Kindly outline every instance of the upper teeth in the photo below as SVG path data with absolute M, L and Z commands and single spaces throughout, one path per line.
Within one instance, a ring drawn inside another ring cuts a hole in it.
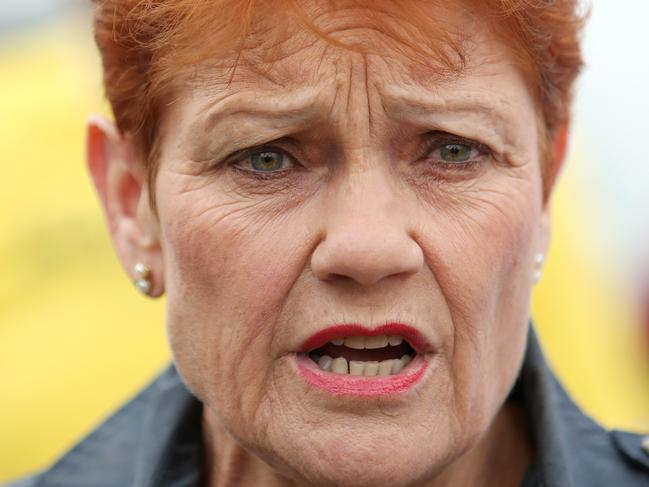
M 318 358 L 317 362 L 319 367 L 323 370 L 341 374 L 346 374 L 362 376 L 385 376 L 397 374 L 411 361 L 411 356 L 406 354 L 399 359 L 390 359 L 378 362 L 376 361 L 348 361 L 343 357 L 333 358 L 327 355 Z
M 342 338 L 338 338 L 331 341 L 332 344 L 337 345 L 344 345 L 349 348 L 356 349 L 376 349 L 385 347 L 388 345 L 395 346 L 399 345 L 403 342 L 403 338 L 400 336 L 376 335 L 378 336 L 353 336 Z

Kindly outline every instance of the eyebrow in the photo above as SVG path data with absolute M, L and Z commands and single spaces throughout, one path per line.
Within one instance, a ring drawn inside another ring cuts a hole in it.
M 419 95 L 415 96 L 404 90 L 392 90 L 381 95 L 383 107 L 387 116 L 392 119 L 417 119 L 422 116 L 433 117 L 437 115 L 470 113 L 483 115 L 499 123 L 506 123 L 510 118 L 500 111 L 497 105 L 485 100 L 484 96 L 473 96 L 469 93 L 463 93 L 450 99 L 446 96 L 437 96 L 428 94 L 421 90 Z M 503 98 L 500 102 L 507 102 Z
M 503 111 L 503 107 L 511 106 L 506 98 L 496 99 L 485 97 L 484 93 L 459 92 L 451 94 L 436 95 L 420 88 L 415 96 L 410 90 L 394 88 L 381 93 L 381 102 L 386 116 L 395 122 L 429 126 L 432 129 L 438 129 L 453 132 L 456 128 L 458 122 L 475 119 L 485 123 L 473 124 L 473 128 L 482 132 L 487 140 L 481 141 L 491 146 L 498 152 L 503 152 L 506 146 L 511 146 L 516 138 L 517 124 L 513 124 L 512 117 Z
M 230 121 L 232 117 L 240 117 L 271 120 L 275 121 L 283 120 L 293 125 L 300 125 L 321 117 L 323 101 L 314 88 L 306 88 L 281 96 L 270 96 L 264 97 L 252 92 L 231 95 L 212 104 L 203 111 L 207 112 L 205 116 L 200 118 L 198 122 L 205 131 L 213 131 L 222 123 Z
M 240 140 L 252 146 L 303 129 L 327 118 L 335 101 L 328 99 L 329 92 L 317 86 L 308 86 L 284 94 L 251 92 L 240 92 L 227 95 L 212 102 L 202 109 L 189 131 L 190 138 L 204 134 L 221 134 L 226 138 L 221 148 L 225 150 Z M 462 92 L 454 93 L 452 88 L 443 95 L 436 95 L 425 89 L 414 90 L 391 86 L 380 90 L 380 98 L 383 111 L 390 120 L 397 123 L 405 123 L 455 133 L 458 123 L 469 121 L 473 130 L 481 133 L 467 135 L 477 137 L 482 134 L 482 142 L 502 153 L 516 138 L 516 126 L 512 126 L 512 117 L 503 112 L 502 107 L 508 103 L 507 99 L 493 100 L 481 93 Z M 222 124 L 238 126 L 236 132 L 229 128 L 220 130 Z M 266 121 L 275 125 L 260 129 L 259 123 Z M 238 123 L 237 119 L 251 124 Z M 479 122 L 471 123 L 471 119 Z
M 240 149 L 261 144 L 284 137 L 288 134 L 300 131 L 322 119 L 325 101 L 316 89 L 310 87 L 283 94 L 256 92 L 251 91 L 231 93 L 211 101 L 200 110 L 186 132 L 181 145 L 185 147 L 184 151 L 189 160 L 196 162 L 206 162 L 222 158 L 227 154 Z

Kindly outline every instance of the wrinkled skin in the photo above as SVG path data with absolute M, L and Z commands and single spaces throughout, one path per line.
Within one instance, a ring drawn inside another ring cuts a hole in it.
M 118 254 L 128 271 L 139 260 L 153 268 L 154 294 L 168 295 L 168 331 L 174 360 L 187 385 L 205 404 L 205 425 L 211 480 L 215 485 L 236 474 L 241 484 L 267 481 L 343 486 L 466 485 L 470 469 L 484 473 L 487 444 L 512 438 L 513 451 L 527 451 L 519 423 L 505 419 L 503 404 L 517 375 L 524 351 L 535 254 L 547 250 L 549 212 L 543 201 L 535 102 L 506 49 L 487 33 L 476 28 L 466 70 L 456 80 L 415 74 L 399 55 L 364 54 L 333 47 L 321 40 L 295 44 L 288 55 L 267 65 L 265 77 L 241 65 L 233 82 L 186 86 L 165 112 L 159 170 L 156 182 L 157 218 L 151 212 L 141 170 L 134 162 L 130 142 L 100 122 L 91 122 L 88 158 L 109 218 Z M 405 394 L 372 399 L 334 395 L 307 384 L 296 372 L 295 354 L 304 340 L 320 329 L 341 322 L 361 323 L 371 328 L 394 320 L 415 326 L 435 350 L 423 380 Z M 355 22 L 353 29 L 340 26 L 342 12 L 318 19 L 335 39 L 381 45 L 380 34 Z M 449 139 L 433 134 L 438 130 L 483 145 L 471 150 L 472 165 L 464 166 L 441 160 L 439 147 Z M 270 176 L 257 176 L 248 155 L 232 155 L 260 145 L 284 153 L 285 165 Z M 494 436 L 494 424 L 504 424 Z

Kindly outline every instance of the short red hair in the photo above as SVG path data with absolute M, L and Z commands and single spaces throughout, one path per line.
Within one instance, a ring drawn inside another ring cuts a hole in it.
M 339 44 L 319 30 L 297 0 L 93 0 L 96 4 L 95 23 L 95 38 L 103 59 L 105 88 L 119 131 L 133 135 L 140 156 L 145 164 L 150 183 L 155 179 L 157 154 L 157 132 L 164 95 L 182 70 L 208 59 L 230 58 L 234 66 L 244 49 L 246 38 L 256 20 L 268 12 L 285 12 L 293 27 L 305 29 L 335 44 Z M 558 128 L 568 121 L 573 85 L 582 65 L 579 35 L 583 20 L 577 0 L 464 0 L 464 4 L 488 23 L 491 30 L 505 41 L 519 61 L 518 65 L 529 81 L 539 107 L 542 158 L 546 183 L 554 170 L 549 163 L 549 148 Z M 464 52 L 457 36 L 445 31 L 439 20 L 423 14 L 422 4 L 438 4 L 441 9 L 445 2 L 437 0 L 414 0 L 403 2 L 373 0 L 372 8 L 388 14 L 382 21 L 376 16 L 377 27 L 410 52 L 421 51 L 429 59 L 435 59 L 436 69 L 459 73 L 464 64 Z M 326 6 L 335 8 L 337 0 L 327 0 Z M 209 37 L 209 46 L 198 40 Z M 429 39 L 423 49 L 421 39 Z M 363 0 L 348 0 L 360 4 Z

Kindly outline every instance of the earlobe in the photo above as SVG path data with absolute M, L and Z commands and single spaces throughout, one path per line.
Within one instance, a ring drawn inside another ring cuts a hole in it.
M 154 217 L 149 205 L 145 169 L 137 159 L 135 148 L 130 138 L 121 135 L 113 123 L 102 117 L 94 116 L 87 121 L 87 164 L 99 197 L 116 253 L 124 268 L 132 280 L 136 279 L 135 273 L 136 264 L 142 263 L 150 269 L 151 286 L 148 295 L 158 296 L 164 293 L 162 257 Z
M 539 245 L 539 252 L 545 257 L 548 253 L 551 237 L 552 230 L 551 219 L 551 208 L 548 202 L 545 207 L 541 216 L 540 240 Z
M 541 278 L 549 248 L 552 230 L 551 219 L 551 209 L 550 202 L 547 200 L 542 209 L 540 219 L 538 239 L 536 248 L 536 252 L 534 256 L 533 271 L 533 283 L 538 283 Z

